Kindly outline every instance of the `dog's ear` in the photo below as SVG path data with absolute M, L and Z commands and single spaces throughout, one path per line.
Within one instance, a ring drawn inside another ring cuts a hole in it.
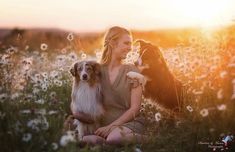
M 138 39 L 136 40 L 135 40 L 134 44 L 139 43 L 141 50 L 147 49 L 146 48 L 146 46 L 147 48 L 150 43 L 142 39 Z
M 100 76 L 101 72 L 101 65 L 98 63 L 94 61 L 91 61 L 91 63 L 96 75 L 99 76 Z
M 71 67 L 70 69 L 70 73 L 75 77 L 76 76 L 78 63 L 74 63 Z
M 95 63 L 94 68 L 95 66 L 95 71 L 96 75 L 100 76 L 101 74 L 101 65 L 99 63 Z

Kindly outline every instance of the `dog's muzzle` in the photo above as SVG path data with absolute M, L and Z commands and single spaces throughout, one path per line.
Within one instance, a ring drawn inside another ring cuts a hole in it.
M 140 58 L 138 58 L 138 60 L 134 62 L 135 66 L 142 66 L 142 59 Z
M 84 80 L 84 81 L 88 80 L 88 75 L 87 74 L 83 74 L 82 76 L 82 80 Z

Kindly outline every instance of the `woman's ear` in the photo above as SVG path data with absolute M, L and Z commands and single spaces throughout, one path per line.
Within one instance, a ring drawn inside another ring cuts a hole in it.
M 119 37 L 115 38 L 110 42 L 110 43 L 112 47 L 112 49 L 114 49 L 118 46 L 119 42 Z

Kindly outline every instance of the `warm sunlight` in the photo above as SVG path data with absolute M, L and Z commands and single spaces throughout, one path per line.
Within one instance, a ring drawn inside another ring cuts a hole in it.
M 195 23 L 203 27 L 211 26 L 221 24 L 223 24 L 223 21 L 225 21 L 227 12 L 230 4 L 228 0 L 197 0 L 193 1 L 185 0 L 180 0 L 176 1 L 172 1 L 171 3 L 175 3 L 170 5 L 169 4 L 170 9 L 177 9 L 179 13 L 180 16 L 184 16 L 185 18 L 185 23 L 189 22 L 190 21 Z
M 211 151 L 235 152 L 235 7 L 235 0 L 0 0 L 0 148 L 2 152 L 47 151 L 51 152 L 86 151 L 98 152 L 103 151 L 147 152 L 160 151 L 170 152 L 175 151 L 192 151 L 207 152 Z
M 97 3 L 92 0 L 66 0 L 54 1 L 40 0 L 40 2 L 33 0 L 8 0 L 0 2 L 0 27 L 16 27 L 14 26 L 23 27 L 53 27 L 77 31 L 90 31 L 103 30 L 108 27 L 114 25 L 120 25 L 134 29 L 147 29 L 170 28 L 199 26 L 203 27 L 220 26 L 230 24 L 235 17 L 235 0 L 144 0 L 146 1 L 138 0 L 121 0 L 117 1 L 101 0 Z

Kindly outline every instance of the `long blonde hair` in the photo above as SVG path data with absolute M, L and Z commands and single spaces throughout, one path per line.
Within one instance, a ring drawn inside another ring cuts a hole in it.
M 131 36 L 131 34 L 127 29 L 117 26 L 113 26 L 115 27 L 111 27 L 106 33 L 104 37 L 104 42 L 102 56 L 100 62 L 100 64 L 105 65 L 109 64 L 109 63 L 111 59 L 112 54 L 112 50 L 113 50 L 115 45 L 119 39 L 122 35 L 127 34 Z

